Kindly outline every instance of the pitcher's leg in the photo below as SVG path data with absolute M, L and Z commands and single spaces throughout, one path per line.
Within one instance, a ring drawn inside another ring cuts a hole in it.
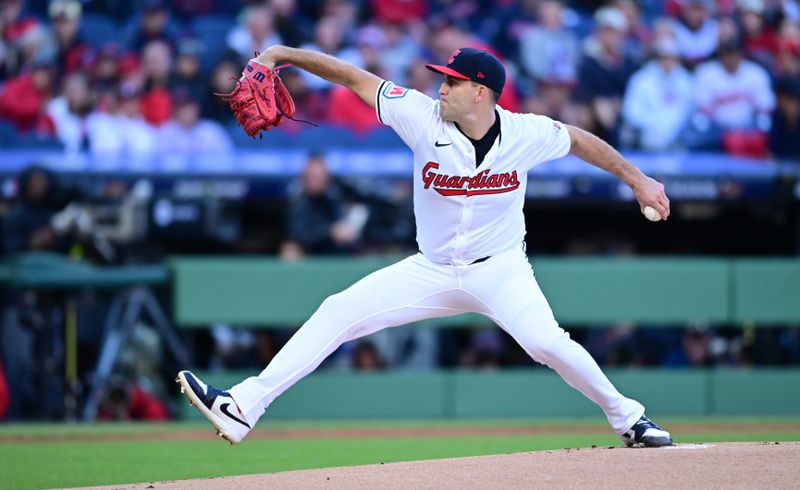
M 416 255 L 367 276 L 343 292 L 330 296 L 286 344 L 259 376 L 249 378 L 228 390 L 252 426 L 274 399 L 303 377 L 311 372 L 328 356 L 344 342 L 364 336 L 384 328 L 429 318 L 457 314 L 465 311 L 458 308 L 458 296 L 464 294 L 454 290 L 455 278 L 443 268 L 432 263 L 420 255 Z
M 553 369 L 570 385 L 601 407 L 614 431 L 620 435 L 630 428 L 644 413 L 644 408 L 639 402 L 622 396 L 604 374 L 594 360 L 582 346 L 571 339 L 568 333 L 558 326 L 551 309 L 537 283 L 526 259 L 520 259 L 516 256 L 497 256 L 498 262 L 486 261 L 486 271 L 475 270 L 470 276 L 469 290 L 483 305 L 484 311 L 479 311 L 493 319 L 517 341 L 533 359 Z M 488 266 L 494 267 L 498 273 L 494 273 Z

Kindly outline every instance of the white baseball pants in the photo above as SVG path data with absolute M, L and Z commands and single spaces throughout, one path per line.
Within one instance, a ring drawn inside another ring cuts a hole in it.
M 462 266 L 435 264 L 419 253 L 369 275 L 342 292 L 329 296 L 258 376 L 249 378 L 229 390 L 250 424 L 255 424 L 273 400 L 299 380 L 311 372 L 342 343 L 365 336 L 385 328 L 421 320 L 475 311 L 493 320 L 516 340 L 533 359 L 552 368 L 570 385 L 601 407 L 614 431 L 619 434 L 629 429 L 644 413 L 644 407 L 636 401 L 622 396 L 603 373 L 591 356 L 558 325 L 549 306 L 534 277 L 533 271 L 522 249 L 513 249 L 499 254 L 483 262 Z

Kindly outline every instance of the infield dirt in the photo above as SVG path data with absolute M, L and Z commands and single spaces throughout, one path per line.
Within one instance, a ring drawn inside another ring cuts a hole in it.
M 332 489 L 467 489 L 490 488 L 605 488 L 618 490 L 624 488 L 681 488 L 730 489 L 749 488 L 800 489 L 800 442 L 762 442 L 758 443 L 727 443 L 683 444 L 659 449 L 627 448 L 616 446 L 556 450 L 475 457 L 457 458 L 295 471 L 256 475 L 95 487 L 111 489 L 247 489 L 251 488 Z

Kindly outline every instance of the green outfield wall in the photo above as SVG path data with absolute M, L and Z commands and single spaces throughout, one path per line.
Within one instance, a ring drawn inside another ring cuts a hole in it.
M 415 373 L 392 371 L 371 374 L 351 373 L 315 373 L 302 380 L 276 400 L 268 410 L 269 419 L 278 419 L 438 418 L 447 419 L 470 418 L 566 418 L 602 416 L 599 409 L 550 370 L 541 368 L 490 371 L 464 370 Z M 649 412 L 659 417 L 736 416 L 800 416 L 800 369 L 716 370 L 692 369 L 612 369 L 605 372 L 622 393 L 642 401 Z M 235 371 L 223 374 L 199 373 L 203 380 L 219 387 L 229 387 L 256 373 Z M 202 416 L 187 405 L 183 416 L 196 419 Z
M 771 259 L 651 258 L 561 258 L 541 257 L 532 260 L 537 279 L 560 322 L 572 325 L 606 325 L 613 322 L 628 321 L 651 325 L 678 325 L 690 322 L 728 323 L 732 324 L 747 323 L 763 326 L 800 322 L 800 258 Z M 243 326 L 284 327 L 302 324 L 327 296 L 344 289 L 366 275 L 393 262 L 398 258 L 316 258 L 298 262 L 288 262 L 266 258 L 183 258 L 171 260 L 174 320 L 179 327 L 203 327 L 213 322 L 224 322 Z M 436 325 L 451 325 L 455 323 L 490 323 L 477 315 L 469 319 L 460 316 L 435 320 Z

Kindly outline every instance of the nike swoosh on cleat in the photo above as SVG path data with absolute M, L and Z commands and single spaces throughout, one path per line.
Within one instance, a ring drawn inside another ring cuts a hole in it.
M 229 412 L 228 409 L 230 403 L 225 403 L 220 406 L 220 410 L 226 415 L 232 419 L 247 427 L 248 429 L 252 428 L 246 422 L 238 418 Z
M 439 143 L 437 140 L 435 143 L 435 147 L 442 147 L 452 145 L 452 143 Z

